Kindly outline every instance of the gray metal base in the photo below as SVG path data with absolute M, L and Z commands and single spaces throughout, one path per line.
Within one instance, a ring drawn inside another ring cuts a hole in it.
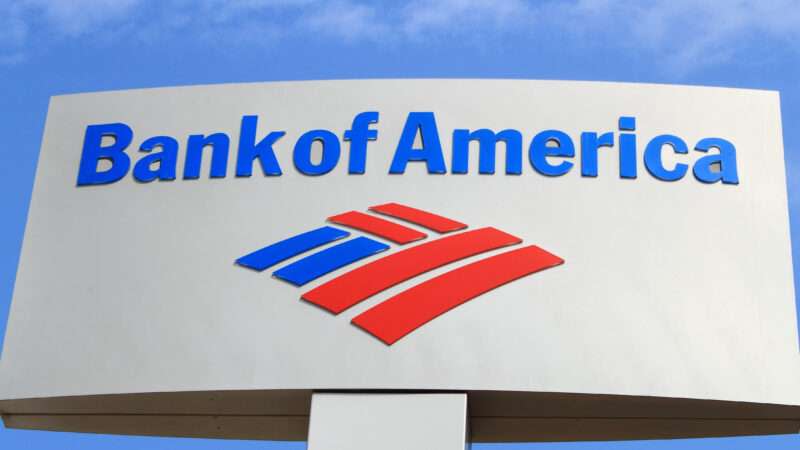
M 372 394 L 350 393 L 314 393 L 312 398 L 308 444 L 308 450 L 463 450 L 469 447 L 467 433 L 467 397 L 466 393 L 448 394 Z

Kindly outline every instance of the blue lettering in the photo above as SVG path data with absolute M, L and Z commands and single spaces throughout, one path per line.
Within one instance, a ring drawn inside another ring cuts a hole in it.
M 681 179 L 685 174 L 688 168 L 687 164 L 681 163 L 676 164 L 675 168 L 671 170 L 666 169 L 663 164 L 662 150 L 665 145 L 671 146 L 676 154 L 685 154 L 689 152 L 686 143 L 679 137 L 672 135 L 661 135 L 652 139 L 647 145 L 644 154 L 644 160 L 646 169 L 655 177 L 661 180 L 668 181 L 675 181 Z
M 133 175 L 136 180 L 142 182 L 149 182 L 156 179 L 163 180 L 174 180 L 176 176 L 177 155 L 178 149 L 178 143 L 174 138 L 167 136 L 156 136 L 148 139 L 143 142 L 140 147 L 140 151 L 148 153 L 157 147 L 162 147 L 162 152 L 151 153 L 141 158 L 135 165 L 133 171 Z M 158 168 L 154 170 L 151 165 L 158 163 Z
M 636 135 L 632 133 L 620 133 L 619 141 L 620 145 L 620 177 L 623 178 L 633 179 L 637 178 L 637 165 L 636 158 L 637 152 L 636 139 Z M 636 127 L 636 121 L 634 117 L 620 117 L 619 122 L 619 127 L 620 131 L 635 131 Z
M 581 134 L 581 175 L 585 177 L 598 177 L 598 149 L 601 147 L 614 147 L 614 134 L 610 132 L 599 135 L 594 132 L 585 132 Z
M 130 166 L 130 158 L 124 151 L 132 141 L 133 131 L 129 126 L 123 123 L 109 123 L 111 124 L 91 125 L 86 128 L 77 181 L 77 185 L 91 185 L 108 184 L 118 181 L 126 175 Z M 111 167 L 104 171 L 98 171 L 98 164 L 101 159 L 111 162 Z M 111 137 L 115 140 L 110 146 L 102 146 L 103 137 Z
M 446 169 L 437 127 L 433 112 L 410 112 L 406 121 L 388 173 L 395 174 L 404 174 L 408 161 L 425 161 L 428 172 L 432 174 L 446 174 Z M 422 148 L 413 148 L 417 133 L 419 133 L 422 143 Z
M 620 131 L 636 131 L 636 122 L 635 117 L 627 116 L 621 116 L 618 121 L 618 127 Z
M 735 145 L 726 139 L 712 137 L 700 139 L 693 149 L 703 154 L 692 164 L 686 142 L 676 135 L 664 134 L 652 138 L 644 148 L 642 164 L 654 178 L 665 181 L 676 181 L 685 177 L 690 165 L 695 178 L 702 183 L 739 184 Z M 340 161 L 342 141 L 349 142 L 348 174 L 365 174 L 369 142 L 377 140 L 379 111 L 364 111 L 354 116 L 350 128 L 340 134 L 324 129 L 311 130 L 300 135 L 294 146 L 292 156 L 296 170 L 303 174 L 317 176 L 331 172 Z M 127 175 L 132 165 L 131 156 L 125 152 L 133 141 L 134 131 L 125 123 L 92 124 L 86 127 L 78 171 L 77 186 L 115 183 Z M 487 128 L 475 129 L 455 128 L 452 133 L 452 174 L 469 174 L 470 152 L 478 148 L 478 174 L 495 174 L 498 142 L 502 142 L 505 150 L 505 174 L 521 175 L 523 162 L 523 134 L 515 129 L 492 130 Z M 445 174 L 447 170 L 434 112 L 409 112 L 389 167 L 389 174 L 404 174 L 409 162 L 424 162 L 429 174 Z M 258 115 L 242 116 L 235 173 L 237 177 L 251 177 L 257 159 L 265 176 L 281 176 L 282 172 L 273 146 L 286 135 L 286 131 L 271 131 L 257 141 Z M 576 149 L 571 137 L 562 130 L 548 129 L 534 135 L 528 147 L 529 162 L 535 171 L 549 177 L 563 176 L 573 169 Z M 159 135 L 145 139 L 138 148 L 142 154 L 131 170 L 133 179 L 144 183 L 176 179 L 180 142 L 175 136 Z M 188 135 L 183 170 L 183 179 L 199 179 L 207 146 L 211 149 L 209 177 L 226 178 L 231 143 L 228 133 Z M 636 118 L 631 116 L 618 117 L 618 157 L 620 178 L 635 179 L 638 171 Z M 615 148 L 615 132 L 580 132 L 580 172 L 582 177 L 598 177 L 601 148 Z
M 206 147 L 212 147 L 212 157 L 210 173 L 210 178 L 225 178 L 227 171 L 227 166 L 229 146 L 229 137 L 223 133 L 215 133 L 207 136 L 201 135 L 190 135 L 188 139 L 186 156 L 183 179 L 195 179 L 199 178 L 203 152 Z
M 340 144 L 337 136 L 333 133 L 327 130 L 312 130 L 302 135 L 295 145 L 293 157 L 295 167 L 303 174 L 316 176 L 330 172 L 337 165 L 340 155 Z M 322 156 L 321 160 L 318 164 L 314 164 L 311 160 L 311 152 L 312 146 L 315 141 L 319 141 L 322 146 Z
M 739 183 L 736 159 L 736 150 L 733 144 L 726 140 L 719 138 L 705 138 L 698 142 L 694 149 L 698 151 L 707 152 L 712 148 L 716 148 L 720 152 L 717 154 L 711 154 L 702 157 L 695 162 L 693 169 L 694 176 L 700 181 L 706 183 L 714 183 L 721 180 L 723 184 L 737 184 Z
M 261 165 L 264 176 L 280 176 L 282 172 L 273 150 L 272 146 L 280 138 L 285 135 L 285 131 L 275 131 L 268 133 L 261 141 L 255 143 L 258 116 L 243 116 L 241 123 L 239 144 L 237 158 L 236 177 L 250 177 L 252 174 L 252 168 L 254 160 L 258 159 Z
M 498 141 L 504 141 L 506 149 L 506 174 L 521 174 L 522 168 L 522 135 L 518 130 L 507 129 L 497 133 L 488 129 L 481 129 L 471 132 L 466 129 L 456 129 L 453 133 L 452 173 L 462 174 L 468 172 L 469 145 L 470 141 L 477 140 L 479 144 L 479 174 L 495 174 L 496 147 Z
M 565 161 L 553 166 L 547 159 L 547 157 L 574 157 L 574 145 L 570 137 L 565 133 L 559 130 L 547 130 L 537 134 L 533 139 L 529 148 L 529 158 L 532 165 L 535 170 L 540 173 L 547 176 L 560 176 L 569 172 L 573 166 L 573 162 Z M 556 144 L 551 147 L 551 143 Z
M 377 139 L 378 132 L 369 128 L 370 124 L 377 123 L 379 118 L 379 112 L 362 112 L 355 117 L 352 123 L 351 129 L 344 132 L 343 139 L 350 142 L 349 164 L 348 173 L 353 174 L 362 174 L 365 172 L 367 147 L 368 141 L 373 141 Z

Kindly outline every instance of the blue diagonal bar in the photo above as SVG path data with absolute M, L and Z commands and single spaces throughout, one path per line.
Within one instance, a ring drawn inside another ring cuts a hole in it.
M 328 226 L 324 226 L 283 240 L 241 257 L 235 261 L 237 264 L 260 271 L 262 271 L 271 266 L 292 257 L 327 243 L 340 239 L 349 235 L 347 231 L 341 230 Z
M 371 255 L 387 250 L 390 246 L 365 237 L 358 237 L 315 253 L 275 271 L 273 275 L 297 286 L 301 286 L 319 277 L 339 268 Z

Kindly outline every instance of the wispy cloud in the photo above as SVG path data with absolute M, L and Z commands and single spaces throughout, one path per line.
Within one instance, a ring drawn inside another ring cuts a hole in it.
M 679 75 L 693 70 L 723 63 L 737 57 L 756 38 L 764 38 L 800 51 L 800 13 L 794 0 L 658 0 L 647 2 L 635 0 L 578 0 L 568 11 L 557 11 L 573 17 L 575 25 L 590 30 L 596 35 L 605 35 L 622 46 L 651 53 L 663 61 L 663 65 Z
M 35 14 L 41 14 L 49 25 L 55 27 L 58 34 L 74 37 L 88 33 L 100 26 L 126 18 L 137 7 L 141 6 L 141 0 L 22 0 L 19 8 L 30 15 Z
M 25 61 L 27 52 L 35 34 L 38 42 L 50 40 L 57 41 L 63 39 L 83 38 L 108 24 L 125 20 L 136 7 L 140 6 L 141 0 L 6 0 L 7 4 L 0 5 L 0 65 L 13 65 Z
M 381 17 L 377 9 L 372 5 L 350 1 L 336 1 L 314 6 L 294 24 L 299 29 L 304 29 L 312 33 L 317 33 L 329 37 L 337 37 L 349 42 L 364 39 L 371 41 L 380 41 L 392 38 L 394 30 Z
M 299 37 L 338 40 L 345 44 L 363 41 L 393 45 L 405 42 L 435 41 L 441 38 L 458 38 L 459 42 L 478 43 L 505 33 L 513 33 L 515 38 L 535 40 L 558 38 L 562 44 L 597 43 L 651 54 L 678 75 L 700 68 L 720 64 L 737 57 L 755 36 L 800 50 L 800 13 L 793 0 L 656 0 L 645 2 L 634 0 L 582 0 L 560 1 L 498 0 L 410 0 L 405 2 L 353 0 L 13 0 L 0 13 L 0 64 L 22 63 L 33 41 L 87 40 L 92 42 L 122 34 L 150 45 L 177 36 L 195 35 L 203 40 L 250 45 L 256 41 L 270 43 Z M 31 29 L 49 30 L 45 37 L 32 38 Z
M 535 23 L 536 7 L 529 3 L 521 0 L 500 0 L 492 1 L 470 0 L 413 0 L 408 2 L 401 12 L 397 26 L 407 34 L 426 33 L 449 33 L 466 32 L 479 34 L 500 29 L 511 29 L 523 25 L 530 25 L 532 30 Z
M 21 62 L 24 58 L 22 51 L 28 36 L 28 26 L 22 15 L 22 9 L 20 5 L 15 4 L 11 4 L 0 13 L 0 64 L 6 65 Z

